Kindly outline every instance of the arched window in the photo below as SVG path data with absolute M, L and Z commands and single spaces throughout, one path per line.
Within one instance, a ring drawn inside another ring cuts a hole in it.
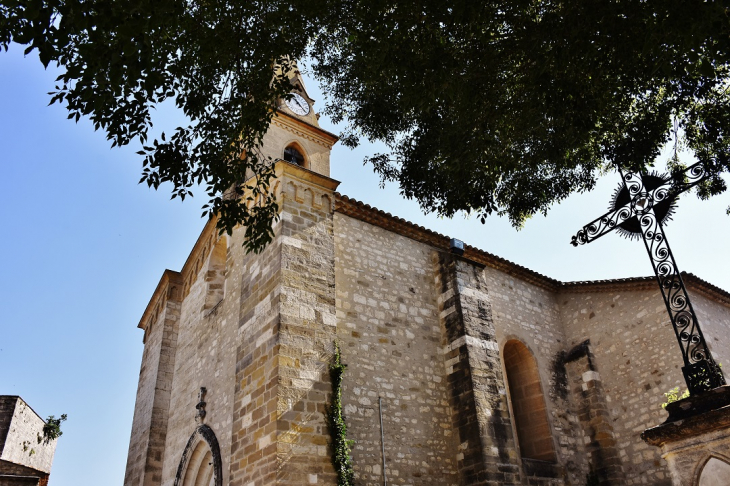
M 304 157 L 298 149 L 293 145 L 289 145 L 284 151 L 284 160 L 298 165 L 304 168 L 305 161 Z
M 212 429 L 206 425 L 200 425 L 191 436 L 182 455 L 173 486 L 222 486 L 222 463 L 218 441 Z
M 555 462 L 556 458 L 552 436 L 547 418 L 547 412 L 536 362 L 532 354 L 524 344 L 516 340 L 511 340 L 504 346 L 503 359 L 507 377 L 515 427 L 522 457 L 524 458 Z

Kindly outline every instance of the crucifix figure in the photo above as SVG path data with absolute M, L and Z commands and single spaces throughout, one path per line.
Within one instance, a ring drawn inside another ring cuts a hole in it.
M 690 394 L 695 394 L 725 385 L 725 379 L 719 367 L 715 362 L 708 348 L 676 263 L 664 234 L 662 224 L 670 216 L 677 196 L 708 178 L 705 168 L 700 162 L 686 169 L 684 173 L 684 181 L 676 183 L 669 176 L 645 173 L 641 174 L 630 173 L 624 174 L 620 171 L 623 182 L 614 196 L 612 210 L 583 227 L 571 240 L 573 246 L 589 243 L 613 230 L 629 237 L 642 237 L 645 244 L 672 324 L 683 355 L 684 365 L 682 369 Z

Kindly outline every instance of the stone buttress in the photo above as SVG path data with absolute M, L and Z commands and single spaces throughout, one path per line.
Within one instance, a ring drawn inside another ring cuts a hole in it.
M 626 483 L 611 417 L 608 411 L 603 383 L 595 365 L 595 358 L 591 350 L 590 341 L 585 341 L 568 352 L 563 359 L 569 387 L 583 435 L 586 452 L 590 457 L 590 466 L 591 472 L 600 485 L 621 485 Z
M 461 258 L 445 252 L 436 252 L 435 257 L 436 263 L 435 282 L 439 290 L 439 305 L 444 341 L 444 357 L 447 375 L 447 383 L 451 396 L 452 422 L 458 437 L 457 465 L 462 485 L 521 484 L 519 461 L 511 424 L 490 302 L 485 280 L 480 267 Z
M 164 274 L 151 301 L 154 305 L 147 308 L 139 326 L 144 329 L 144 349 L 141 367 L 127 463 L 124 484 L 137 486 L 160 485 L 162 478 L 162 469 L 168 424 L 170 401 L 177 343 L 178 325 L 180 317 L 182 286 L 179 273 L 167 270 Z
M 245 486 L 272 485 L 335 484 L 335 478 L 327 445 L 329 436 L 325 420 L 325 408 L 330 390 L 328 366 L 331 360 L 336 332 L 334 275 L 333 194 L 337 181 L 281 160 L 276 166 L 277 179 L 275 188 L 281 211 L 274 241 L 256 258 L 250 259 L 242 275 L 240 320 L 237 351 L 230 484 Z

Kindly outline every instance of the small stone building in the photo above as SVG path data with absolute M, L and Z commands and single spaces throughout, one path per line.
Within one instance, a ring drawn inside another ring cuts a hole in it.
M 561 282 L 467 245 L 462 256 L 451 252 L 448 238 L 335 192 L 339 183 L 329 177 L 329 151 L 338 138 L 320 128 L 301 80 L 294 78 L 301 99 L 280 105 L 262 151 L 277 161 L 274 191 L 281 211 L 273 242 L 260 254 L 246 254 L 242 246 L 244 229 L 219 237 L 213 220 L 207 224 L 180 272 L 166 270 L 141 319 L 144 347 L 124 485 L 230 485 L 237 486 L 336 484 L 324 414 L 331 390 L 328 368 L 337 339 L 346 368 L 342 397 L 358 485 L 468 485 L 517 484 L 561 485 L 608 484 L 672 484 L 659 450 L 641 441 L 640 432 L 665 420 L 663 392 L 683 382 L 676 340 L 654 277 L 585 282 Z M 691 275 L 683 276 L 716 360 L 730 364 L 730 294 Z
M 18 396 L 0 395 L 0 486 L 47 486 L 49 478 L 57 440 L 53 440 L 47 443 L 41 439 L 45 422 L 23 399 Z

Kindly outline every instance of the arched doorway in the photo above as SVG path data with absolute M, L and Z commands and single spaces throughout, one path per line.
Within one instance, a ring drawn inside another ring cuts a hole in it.
M 503 352 L 503 359 L 508 382 L 509 392 L 514 423 L 522 458 L 553 462 L 557 461 L 551 432 L 547 417 L 547 412 L 536 361 L 530 351 L 523 343 L 517 340 L 511 340 L 506 343 Z
M 181 458 L 175 479 L 174 486 L 222 486 L 222 464 L 218 441 L 212 429 L 206 425 L 200 425 L 190 437 Z

